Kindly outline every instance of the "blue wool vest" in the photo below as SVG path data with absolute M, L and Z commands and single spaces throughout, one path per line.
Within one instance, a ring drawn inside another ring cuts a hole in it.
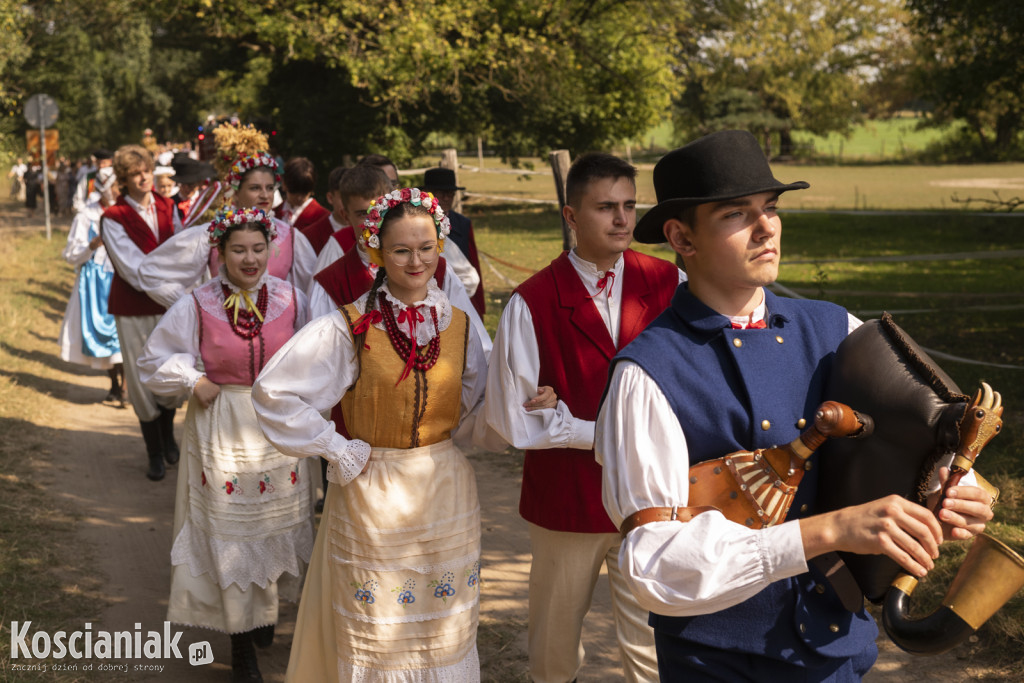
M 670 307 L 616 357 L 614 363 L 627 359 L 639 365 L 658 385 L 683 427 L 691 464 L 732 453 L 787 443 L 799 436 L 801 418 L 810 426 L 822 396 L 834 352 L 849 330 L 847 311 L 831 303 L 780 298 L 765 290 L 768 329 L 732 330 L 729 320 L 694 297 L 685 285 L 679 288 Z M 650 622 L 665 643 L 675 638 L 719 649 L 765 656 L 800 666 L 816 668 L 863 653 L 874 646 L 877 630 L 870 615 L 845 611 L 827 581 L 813 571 L 772 584 L 749 600 L 720 612 L 692 617 L 668 617 L 651 613 Z M 813 514 L 817 480 L 817 454 L 813 455 L 787 520 Z

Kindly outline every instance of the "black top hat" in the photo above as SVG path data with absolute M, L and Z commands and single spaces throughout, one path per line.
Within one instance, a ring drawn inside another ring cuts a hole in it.
M 677 216 L 681 209 L 700 204 L 724 201 L 765 192 L 780 192 L 808 188 L 810 184 L 800 181 L 784 185 L 774 177 L 762 149 L 752 134 L 741 130 L 726 130 L 707 135 L 665 155 L 655 166 L 653 176 L 658 204 L 647 212 L 637 224 L 634 235 L 637 242 L 653 244 L 664 242 L 663 226 L 665 221 Z
M 91 154 L 96 160 L 105 160 L 113 158 L 113 153 L 106 149 L 98 148 L 93 150 Z
M 423 183 L 420 189 L 427 191 L 458 191 L 466 189 L 456 185 L 456 176 L 454 170 L 439 167 L 426 170 Z
M 174 158 L 171 163 L 175 173 L 172 179 L 177 183 L 197 184 L 206 179 L 216 178 L 215 169 L 208 163 L 195 160 L 188 157 L 183 158 Z

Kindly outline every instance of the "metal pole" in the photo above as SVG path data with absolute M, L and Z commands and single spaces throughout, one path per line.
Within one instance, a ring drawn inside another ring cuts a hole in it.
M 37 109 L 40 126 L 40 135 L 42 164 L 43 186 L 44 211 L 47 241 L 51 241 L 51 228 L 48 179 L 47 159 L 47 155 L 45 135 L 45 122 L 43 118 L 43 106 L 42 97 L 37 98 Z

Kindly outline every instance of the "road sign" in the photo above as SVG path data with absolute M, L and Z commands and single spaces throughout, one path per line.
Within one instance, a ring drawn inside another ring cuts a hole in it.
M 27 122 L 34 128 L 48 128 L 54 125 L 58 119 L 59 109 L 55 100 L 47 94 L 35 94 L 26 101 L 24 115 Z

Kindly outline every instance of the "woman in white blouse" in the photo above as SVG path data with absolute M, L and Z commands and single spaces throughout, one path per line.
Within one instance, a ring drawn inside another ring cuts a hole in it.
M 272 359 L 253 387 L 253 400 L 263 432 L 280 451 L 298 457 L 324 457 L 329 461 L 326 503 L 300 608 L 287 676 L 288 681 L 342 682 L 351 680 L 424 681 L 480 681 L 476 642 L 479 602 L 480 514 L 473 468 L 452 441 L 466 442 L 485 387 L 486 363 L 478 334 L 471 333 L 466 313 L 453 307 L 432 278 L 450 226 L 433 195 L 405 188 L 376 199 L 358 237 L 379 269 L 371 290 L 353 303 L 309 323 Z M 346 437 L 320 415 L 341 401 Z
M 266 273 L 275 224 L 261 209 L 223 210 L 208 227 L 207 239 L 216 248 L 222 263 L 219 274 L 171 307 L 149 338 L 139 364 L 143 381 L 154 393 L 170 395 L 190 394 L 178 479 L 168 621 L 231 633 L 233 681 L 261 681 L 254 648 L 271 644 L 280 596 L 295 601 L 314 541 L 313 512 L 316 479 L 308 462 L 283 456 L 261 435 L 250 398 L 252 383 L 270 357 L 308 320 L 306 296 L 291 284 Z

